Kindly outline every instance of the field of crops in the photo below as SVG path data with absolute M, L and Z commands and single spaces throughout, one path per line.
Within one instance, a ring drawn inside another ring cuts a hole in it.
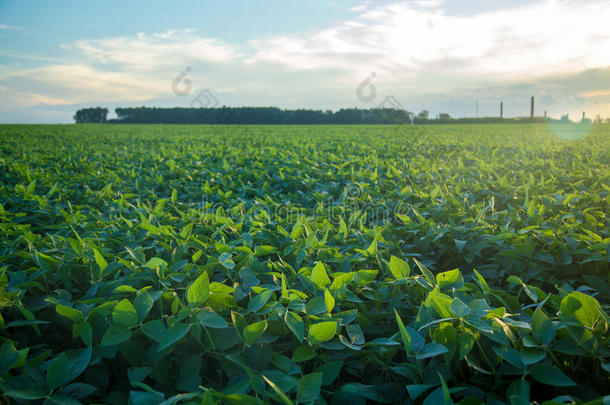
M 566 140 L 579 125 L 566 127 L 554 135 L 544 124 L 523 125 L 425 126 L 193 126 L 131 125 L 0 126 L 0 403 L 209 404 L 360 404 L 371 403 L 475 404 L 582 403 L 606 403 L 610 385 L 610 348 L 608 337 L 610 298 L 610 125 L 597 125 L 584 139 Z

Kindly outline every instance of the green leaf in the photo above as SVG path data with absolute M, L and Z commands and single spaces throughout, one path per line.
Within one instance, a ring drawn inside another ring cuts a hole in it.
M 404 350 L 405 348 L 405 353 L 408 354 L 411 352 L 412 342 L 411 338 L 401 318 L 396 310 L 394 310 L 396 319 L 403 344 Z
M 60 394 L 74 400 L 80 400 L 94 393 L 97 389 L 96 387 L 89 384 L 83 383 L 73 383 L 66 386 L 61 390 Z M 80 404 L 80 402 L 77 403 Z
M 450 286 L 455 283 L 460 279 L 460 273 L 459 269 L 455 269 L 449 271 L 440 273 L 436 275 L 436 281 L 439 287 L 442 288 Z
M 415 355 L 416 359 L 421 360 L 432 357 L 435 357 L 448 352 L 449 350 L 443 345 L 435 342 L 426 344 L 424 348 Z
M 263 256 L 270 255 L 277 252 L 277 248 L 273 246 L 268 246 L 262 245 L 264 246 L 255 246 L 254 251 L 254 255 L 257 257 Z
M 427 297 L 425 303 L 433 308 L 438 315 L 442 318 L 450 318 L 454 316 L 450 309 L 451 305 L 453 301 L 449 296 L 440 292 L 435 289 L 435 290 L 429 292 Z
M 122 299 L 114 308 L 112 314 L 112 319 L 115 324 L 123 325 L 127 327 L 132 327 L 138 325 L 138 315 L 135 308 L 128 299 Z
M 152 308 L 154 303 L 152 298 L 148 292 L 149 291 L 142 291 L 135 297 L 133 305 L 137 314 L 137 318 L 139 323 L 144 321 L 144 320 Z
M 93 248 L 95 260 L 99 268 L 100 274 L 101 275 L 107 267 L 108 265 L 106 261 L 102 255 L 97 249 Z
M 548 346 L 553 340 L 555 336 L 555 329 L 551 321 L 547 316 L 542 310 L 543 309 L 537 308 L 532 317 L 532 335 L 540 344 Z
M 160 268 L 167 268 L 167 262 L 164 260 L 158 257 L 154 257 L 147 261 L 143 266 L 154 270 L 159 267 Z
M 130 367 L 127 371 L 129 381 L 132 386 L 136 387 L 138 383 L 143 382 L 146 377 L 152 373 L 152 367 Z
M 284 316 L 284 320 L 289 329 L 290 329 L 300 342 L 301 343 L 303 342 L 305 331 L 305 325 L 303 319 L 298 315 L 290 311 L 286 311 Z
M 364 334 L 359 324 L 351 324 L 345 326 L 346 331 L 350 339 L 350 342 L 355 345 L 362 345 L 365 343 L 365 339 Z
M 19 360 L 19 353 L 16 349 L 11 341 L 8 340 L 0 346 L 0 378 L 16 365 Z
M 69 381 L 72 381 L 83 373 L 89 364 L 92 354 L 92 347 L 87 347 L 80 352 L 75 358 L 71 359 L 70 364 L 70 372 Z
M 206 310 L 200 312 L 197 316 L 202 326 L 208 327 L 209 328 L 220 329 L 228 327 L 227 322 L 221 316 L 214 312 L 210 311 L 204 311 Z
M 316 352 L 307 346 L 303 345 L 297 347 L 294 351 L 291 359 L 292 361 L 297 363 L 307 361 L 317 356 Z
M 69 382 L 70 376 L 70 366 L 68 358 L 65 353 L 61 353 L 50 365 L 47 371 L 46 376 L 47 385 L 50 391 L 52 391 L 64 385 Z
M 171 346 L 177 342 L 185 336 L 189 331 L 191 326 L 187 324 L 183 323 L 178 323 L 168 329 L 167 333 L 163 337 L 161 341 L 159 346 L 158 351 L 161 351 Z
M 555 386 L 574 386 L 577 384 L 562 372 L 554 366 L 544 363 L 534 365 L 531 369 L 530 373 L 534 379 L 544 384 Z
M 293 405 L 293 403 L 285 393 L 272 381 L 264 375 L 262 375 L 263 378 L 271 387 L 278 395 L 283 403 L 286 405 Z
M 331 283 L 326 271 L 324 264 L 319 260 L 312 270 L 311 275 L 311 280 L 318 288 L 323 289 Z
M 75 322 L 81 321 L 84 317 L 84 316 L 82 312 L 76 309 L 61 304 L 57 304 L 59 305 L 56 305 L 55 309 L 58 314 Z
M 594 298 L 586 294 L 576 291 L 562 298 L 560 305 L 561 313 L 567 315 L 574 317 L 579 322 L 587 328 L 593 328 L 600 316 L 600 306 L 598 301 Z
M 10 397 L 19 400 L 30 401 L 45 398 L 46 394 L 40 389 L 28 378 L 24 376 L 19 376 L 15 377 L 8 377 L 3 380 L 0 380 L 0 392 L 1 392 Z
M 391 256 L 389 263 L 389 268 L 391 272 L 395 279 L 400 280 L 398 279 L 403 279 L 409 276 L 410 272 L 410 267 L 407 262 L 401 259 L 394 256 Z
M 312 403 L 316 401 L 320 395 L 320 392 L 322 384 L 322 373 L 318 372 L 305 375 L 299 380 L 297 387 L 297 403 Z
M 486 281 L 480 273 L 475 269 L 473 269 L 473 271 L 476 277 L 483 292 L 488 292 L 490 289 L 487 282 Z
M 243 329 L 242 334 L 244 341 L 249 346 L 255 343 L 258 338 L 262 335 L 267 328 L 267 322 L 268 321 L 264 320 L 248 325 Z
M 142 332 L 151 339 L 159 343 L 161 342 L 167 333 L 167 329 L 165 325 L 161 321 L 157 320 L 153 320 L 143 324 L 141 327 Z
M 451 313 L 452 311 L 454 315 L 459 318 L 463 318 L 471 313 L 471 308 L 459 299 L 460 298 L 455 297 L 452 301 L 450 307 Z
M 274 293 L 270 290 L 265 290 L 251 299 L 248 303 L 247 308 L 248 312 L 252 312 L 253 313 L 257 311 L 263 307 L 269 300 Z
M 103 347 L 117 345 L 121 343 L 130 339 L 132 335 L 132 333 L 126 326 L 118 324 L 111 324 L 108 328 L 104 334 L 100 346 Z
M 335 300 L 334 298 L 328 289 L 324 289 L 324 297 L 326 308 L 329 314 L 330 313 L 331 313 L 335 305 Z
M 319 343 L 327 341 L 331 339 L 335 336 L 337 327 L 337 322 L 333 321 L 325 321 L 314 324 L 309 327 L 308 336 L 308 340 Z
M 221 254 L 218 259 L 220 264 L 224 267 L 229 270 L 233 269 L 235 267 L 235 263 L 232 259 L 232 254 L 228 252 L 224 252 L 226 253 Z
M 209 295 L 209 280 L 207 272 L 203 271 L 196 279 L 187 289 L 187 299 L 189 306 L 202 306 L 206 301 Z

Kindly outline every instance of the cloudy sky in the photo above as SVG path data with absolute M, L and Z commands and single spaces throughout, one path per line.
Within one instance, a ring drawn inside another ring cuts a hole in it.
M 575 119 L 585 110 L 588 116 L 610 117 L 610 0 L 486 0 L 354 1 L 350 0 L 214 1 L 142 1 L 118 2 L 0 0 L 0 122 L 71 122 L 74 111 L 84 106 L 160 106 L 241 105 L 328 109 L 355 107 L 397 106 L 412 111 L 448 112 L 453 116 L 498 116 L 500 101 L 504 101 L 505 116 L 529 115 L 529 98 L 536 95 L 536 113 L 541 116 L 545 110 L 554 118 L 566 113 Z

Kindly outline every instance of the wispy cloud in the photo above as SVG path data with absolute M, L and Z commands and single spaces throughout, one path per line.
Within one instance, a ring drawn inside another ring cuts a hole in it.
M 118 37 L 105 39 L 77 41 L 75 45 L 80 50 L 88 57 L 105 64 L 115 64 L 133 69 L 149 70 L 167 66 L 181 66 L 185 64 L 203 62 L 228 62 L 241 57 L 235 45 L 224 43 L 216 39 L 201 37 L 193 29 L 184 29 L 182 30 L 169 30 L 164 32 L 150 34 L 140 33 L 132 37 Z
M 5 31 L 23 31 L 27 30 L 27 28 L 19 26 L 3 24 L 0 24 L 0 30 Z

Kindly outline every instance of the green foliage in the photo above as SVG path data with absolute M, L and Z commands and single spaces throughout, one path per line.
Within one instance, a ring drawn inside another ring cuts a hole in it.
M 0 234 L 0 402 L 9 404 L 148 403 L 178 404 L 341 403 L 491 403 L 502 404 L 603 402 L 610 367 L 608 336 L 609 262 L 610 127 L 597 125 L 583 141 L 569 142 L 554 138 L 544 126 L 343 127 L 181 126 L 4 126 L 0 127 Z

